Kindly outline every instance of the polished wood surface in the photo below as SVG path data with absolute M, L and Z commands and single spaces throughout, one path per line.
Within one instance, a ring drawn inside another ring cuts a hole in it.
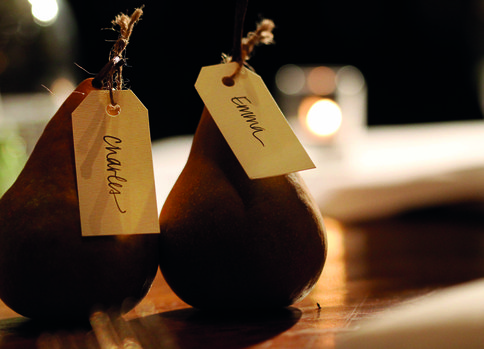
M 480 214 L 467 210 L 437 210 L 409 214 L 396 218 L 346 226 L 327 218 L 329 253 L 325 269 L 316 287 L 308 297 L 291 307 L 263 314 L 252 308 L 243 313 L 238 311 L 214 314 L 194 310 L 176 297 L 158 274 L 153 287 L 149 294 L 136 308 L 121 319 L 110 319 L 105 313 L 99 313 L 91 319 L 92 327 L 73 328 L 35 323 L 19 316 L 0 303 L 0 348 L 237 348 L 334 348 L 339 334 L 351 331 L 360 320 L 367 318 L 391 306 L 429 293 L 438 289 L 484 276 L 484 221 Z

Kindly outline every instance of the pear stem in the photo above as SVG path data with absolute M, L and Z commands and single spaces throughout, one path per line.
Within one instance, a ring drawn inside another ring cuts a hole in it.
M 265 44 L 267 45 L 273 43 L 273 36 L 272 31 L 275 26 L 273 20 L 265 19 L 258 23 L 256 31 L 248 33 L 247 37 L 243 38 L 243 27 L 247 8 L 248 0 L 237 0 L 236 9 L 234 31 L 234 44 L 231 57 L 224 56 L 224 62 L 238 62 L 237 69 L 231 75 L 223 77 L 222 82 L 224 85 L 229 87 L 235 84 L 234 78 L 238 75 L 244 65 L 248 66 L 247 62 L 256 45 Z
M 108 63 L 102 68 L 92 81 L 92 85 L 97 88 L 107 88 L 110 92 L 111 105 L 116 105 L 114 98 L 113 91 L 116 79 L 116 87 L 119 89 L 123 89 L 122 69 L 125 63 L 124 52 L 127 46 L 135 24 L 139 21 L 143 13 L 142 7 L 136 9 L 130 17 L 122 13 L 116 16 L 111 24 L 119 26 L 119 36 L 110 52 Z
M 234 32 L 232 54 L 232 61 L 238 62 L 239 64 L 242 63 L 243 56 L 242 53 L 242 46 L 243 30 L 248 4 L 248 0 L 237 0 L 236 5 L 234 25 Z

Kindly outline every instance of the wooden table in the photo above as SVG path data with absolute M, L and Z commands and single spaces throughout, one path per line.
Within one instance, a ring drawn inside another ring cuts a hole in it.
M 254 310 L 244 314 L 235 311 L 222 316 L 210 315 L 190 308 L 173 294 L 159 273 L 150 293 L 137 307 L 122 319 L 111 320 L 104 314 L 100 314 L 93 328 L 66 329 L 49 327 L 33 323 L 19 316 L 0 303 L 0 348 L 116 348 L 115 344 L 122 348 L 334 348 L 339 333 L 349 332 L 360 320 L 371 316 L 391 306 L 431 292 L 437 289 L 484 276 L 484 219 L 466 210 L 460 212 L 440 210 L 410 214 L 396 218 L 346 226 L 327 218 L 329 245 L 329 255 L 324 272 L 313 292 L 305 299 L 292 307 L 266 314 L 261 314 Z

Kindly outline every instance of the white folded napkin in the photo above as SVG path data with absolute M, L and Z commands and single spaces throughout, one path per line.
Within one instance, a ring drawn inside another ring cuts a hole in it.
M 365 136 L 357 142 L 349 143 L 347 147 L 338 150 L 343 155 L 335 160 L 325 154 L 324 150 L 314 146 L 307 147 L 318 169 L 301 172 L 311 191 L 316 198 L 324 214 L 345 222 L 380 218 L 410 209 L 468 201 L 484 201 L 484 121 L 466 121 L 419 125 L 370 128 Z
M 394 307 L 376 315 L 375 317 L 357 322 L 346 332 L 337 337 L 337 349 L 344 349 L 436 349 L 457 349 L 484 348 L 484 279 L 474 281 L 444 289 Z

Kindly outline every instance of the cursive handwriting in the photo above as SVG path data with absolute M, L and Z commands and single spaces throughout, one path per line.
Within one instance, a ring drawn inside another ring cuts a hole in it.
M 107 178 L 109 190 L 109 194 L 113 195 L 114 200 L 118 209 L 120 213 L 126 213 L 126 210 L 122 210 L 119 203 L 117 195 L 121 195 L 121 190 L 124 185 L 120 183 L 125 183 L 128 181 L 124 178 L 119 176 L 118 174 L 121 170 L 121 162 L 117 159 L 115 157 L 122 148 L 116 144 L 122 143 L 122 139 L 112 136 L 107 135 L 103 137 L 104 142 L 108 145 L 105 148 L 108 152 L 106 156 L 108 177 Z
M 266 130 L 259 126 L 256 115 L 251 110 L 249 104 L 253 104 L 248 98 L 244 96 L 245 97 L 233 97 L 231 100 L 232 103 L 235 104 L 242 117 L 250 124 L 249 127 L 253 130 L 252 135 L 257 140 L 264 146 L 265 146 L 262 140 L 258 137 L 257 133 L 264 131 Z

